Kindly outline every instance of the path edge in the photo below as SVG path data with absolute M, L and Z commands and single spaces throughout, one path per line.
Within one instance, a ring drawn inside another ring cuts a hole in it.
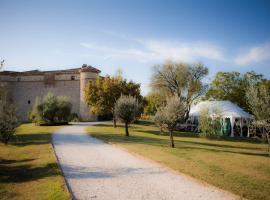
M 52 148 L 54 152 L 54 156 L 55 155 L 58 167 L 60 169 L 62 177 L 63 177 L 66 190 L 69 192 L 71 199 L 72 200 L 76 200 L 75 196 L 64 174 L 64 173 L 63 169 L 61 165 L 55 149 L 54 140 L 53 138 L 55 133 L 58 131 L 56 129 L 56 131 L 52 133 L 51 138 L 51 142 Z

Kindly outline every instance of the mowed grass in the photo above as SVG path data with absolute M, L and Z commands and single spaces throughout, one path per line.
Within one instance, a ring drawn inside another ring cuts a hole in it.
M 89 134 L 103 140 L 123 147 L 130 151 L 151 159 L 178 171 L 194 177 L 201 180 L 238 195 L 244 198 L 258 200 L 265 200 L 270 199 L 270 159 L 267 155 L 266 149 L 266 145 L 260 143 L 250 139 L 231 138 L 211 139 L 199 138 L 196 134 L 179 132 L 175 133 L 175 142 L 176 148 L 169 148 L 169 135 L 161 135 L 157 127 L 148 122 L 142 122 L 139 124 L 131 125 L 130 130 L 130 137 L 124 137 L 124 127 L 112 128 L 112 123 L 106 123 L 88 127 Z
M 51 126 L 47 127 L 43 126 L 35 126 L 31 124 L 24 124 L 17 128 L 16 133 L 17 131 L 16 141 L 11 142 L 9 145 L 0 144 L 0 199 L 36 199 L 70 199 L 69 193 L 65 187 L 65 183 L 60 170 L 57 164 L 57 162 L 51 142 L 51 133 L 61 127 L 57 126 Z

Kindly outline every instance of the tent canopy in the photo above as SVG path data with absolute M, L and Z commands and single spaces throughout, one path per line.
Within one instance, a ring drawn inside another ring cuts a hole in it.
M 237 105 L 229 101 L 205 101 L 201 102 L 196 105 L 192 106 L 189 115 L 192 117 L 199 117 L 202 111 L 208 108 L 210 115 L 214 115 L 216 110 L 218 110 L 224 119 L 225 118 L 240 118 L 251 119 L 252 117 L 253 116 L 246 112 L 241 108 Z

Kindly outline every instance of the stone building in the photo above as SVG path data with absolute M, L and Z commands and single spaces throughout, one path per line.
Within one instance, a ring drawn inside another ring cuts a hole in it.
M 77 68 L 64 70 L 46 71 L 41 71 L 37 70 L 20 72 L 12 71 L 4 71 L 0 72 L 0 82 L 5 82 L 8 90 L 8 98 L 17 108 L 18 115 L 21 121 L 28 121 L 27 114 L 31 109 L 35 101 L 36 97 L 46 95 L 49 91 L 58 96 L 68 96 L 72 104 L 72 112 L 76 113 L 80 116 L 83 121 L 92 121 L 96 120 L 96 115 L 90 114 L 88 108 L 84 101 L 84 89 L 88 81 L 93 81 L 98 76 L 101 71 L 91 66 L 84 64 L 81 68 Z

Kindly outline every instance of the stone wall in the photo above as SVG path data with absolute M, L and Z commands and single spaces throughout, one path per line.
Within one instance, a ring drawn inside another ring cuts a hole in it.
M 68 96 L 72 104 L 72 111 L 82 116 L 82 121 L 92 120 L 96 120 L 96 116 L 89 114 L 87 106 L 84 104 L 83 97 L 84 93 L 82 94 L 84 86 L 82 86 L 80 73 L 72 74 L 57 74 L 49 73 L 46 75 L 53 75 L 54 79 L 53 83 L 48 84 L 44 79 L 46 73 L 43 75 L 29 75 L 25 76 L 21 75 L 16 76 L 2 75 L 0 77 L 0 82 L 6 82 L 9 90 L 10 95 L 9 98 L 14 104 L 17 108 L 17 112 L 19 117 L 21 121 L 28 121 L 27 114 L 31 109 L 35 101 L 36 97 L 46 95 L 49 91 L 58 96 Z M 87 80 L 83 80 L 83 84 L 87 84 L 88 80 L 94 80 L 97 74 L 88 72 Z

